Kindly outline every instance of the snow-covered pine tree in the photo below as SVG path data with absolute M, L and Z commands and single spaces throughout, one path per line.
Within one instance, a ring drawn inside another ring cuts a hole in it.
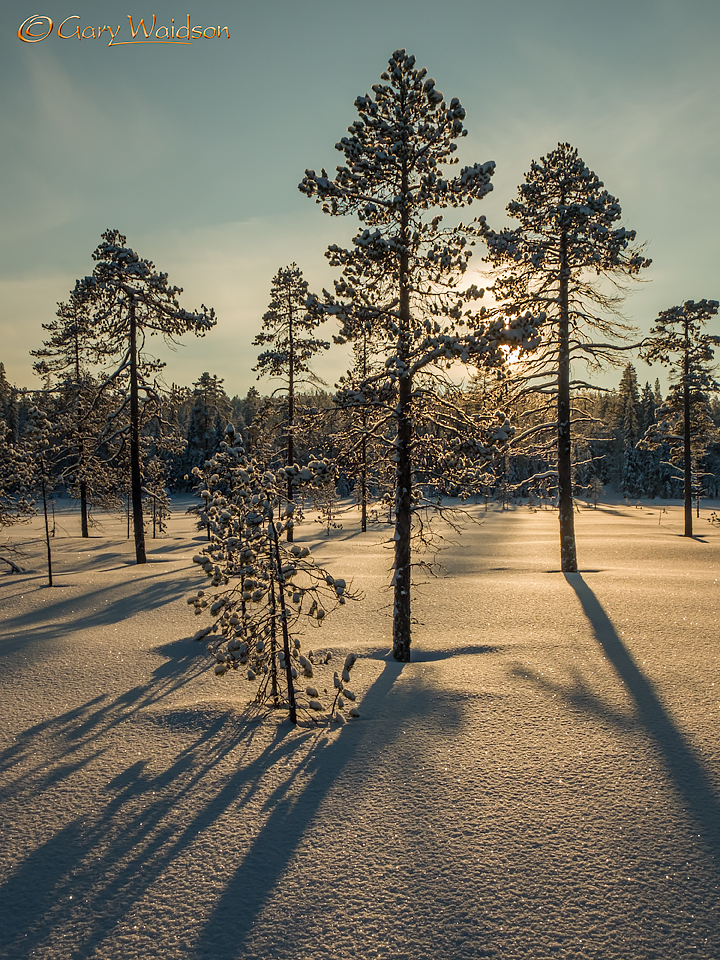
M 583 361 L 591 368 L 617 361 L 620 342 L 632 329 L 617 318 L 624 295 L 621 280 L 635 277 L 651 263 L 634 244 L 636 233 L 619 226 L 621 206 L 568 143 L 560 143 L 556 149 L 532 164 L 518 191 L 518 199 L 507 204 L 507 212 L 520 226 L 495 232 L 486 225 L 482 233 L 489 249 L 487 260 L 499 271 L 492 289 L 501 315 L 511 318 L 525 311 L 544 312 L 543 345 L 526 360 L 521 373 L 521 390 L 529 383 L 555 401 L 556 412 L 547 425 L 555 430 L 562 571 L 577 572 L 572 489 L 572 428 L 574 413 L 571 403 L 571 390 L 593 387 L 583 379 L 571 379 L 571 362 Z M 595 340 L 598 332 L 604 342 Z
M 231 411 L 230 401 L 223 387 L 224 380 L 205 371 L 194 384 L 191 399 L 192 405 L 190 411 L 187 429 L 187 447 L 184 458 L 185 472 L 190 473 L 193 467 L 201 465 L 212 456 L 223 437 L 217 438 L 216 422 L 218 418 L 222 423 L 222 433 L 230 419 Z
M 709 394 L 720 390 L 720 385 L 713 375 L 711 367 L 715 347 L 720 346 L 720 337 L 702 331 L 709 319 L 718 314 L 719 301 L 705 300 L 696 302 L 690 300 L 661 312 L 643 345 L 642 354 L 648 363 L 657 361 L 671 368 L 672 384 L 666 401 L 654 411 L 656 420 L 647 430 L 642 445 L 651 449 L 664 442 L 672 449 L 670 464 L 682 470 L 684 502 L 684 536 L 692 537 L 692 512 L 693 486 L 698 486 L 701 463 L 709 443 L 716 435 L 715 426 L 708 410 Z
M 157 272 L 154 264 L 126 246 L 126 238 L 116 230 L 107 230 L 102 236 L 102 241 L 93 254 L 96 265 L 92 275 L 77 283 L 74 295 L 89 310 L 106 356 L 115 357 L 118 364 L 109 379 L 115 382 L 125 379 L 128 384 L 129 414 L 129 442 L 133 525 L 137 563 L 146 563 L 142 499 L 142 477 L 140 457 L 140 392 L 152 390 L 152 385 L 142 381 L 142 353 L 147 337 L 160 333 L 169 343 L 183 333 L 191 331 L 200 337 L 215 325 L 214 311 L 203 306 L 199 312 L 189 312 L 180 307 L 178 300 L 182 288 L 169 285 L 167 274 Z
M 329 348 L 329 342 L 318 339 L 314 334 L 323 318 L 313 317 L 307 313 L 308 285 L 296 264 L 292 263 L 288 267 L 280 268 L 272 281 L 270 303 L 264 316 L 261 331 L 254 339 L 253 346 L 267 346 L 258 356 L 254 371 L 258 372 L 258 379 L 264 376 L 281 380 L 283 385 L 271 394 L 285 393 L 287 408 L 285 421 L 286 443 L 285 463 L 290 466 L 295 462 L 296 398 L 298 386 L 309 383 L 319 385 L 323 382 L 311 371 L 310 363 L 316 354 Z M 292 479 L 288 479 L 287 498 L 292 502 L 294 498 Z M 292 527 L 286 533 L 292 542 Z
M 13 389 L 7 379 L 4 364 L 0 361 L 0 421 L 4 423 L 8 422 L 12 398 Z
M 5 423 L 0 422 L 0 527 L 10 526 L 24 521 L 35 515 L 35 507 L 31 491 L 32 481 L 32 468 L 27 444 L 22 441 L 16 443 L 12 440 L 10 430 Z
M 92 372 L 103 352 L 87 306 L 72 293 L 68 301 L 58 304 L 55 320 L 42 325 L 49 335 L 41 348 L 29 352 L 37 359 L 33 365 L 34 372 L 45 380 L 47 390 L 58 398 L 53 414 L 53 436 L 58 449 L 58 480 L 65 484 L 73 496 L 77 495 L 80 505 L 81 537 L 89 537 L 88 515 L 91 504 L 107 502 L 106 492 L 112 486 L 107 466 L 98 454 L 99 439 L 109 414 L 109 398 Z
M 193 558 L 211 580 L 211 594 L 201 590 L 187 600 L 199 615 L 208 611 L 214 622 L 194 635 L 197 640 L 209 639 L 209 647 L 216 661 L 215 673 L 219 676 L 241 668 L 248 680 L 257 684 L 256 702 L 288 710 L 291 722 L 295 725 L 299 706 L 319 716 L 324 710 L 317 687 L 307 684 L 320 664 L 311 652 L 302 655 L 298 631 L 303 621 L 319 626 L 333 608 L 357 597 L 344 581 L 313 564 L 308 547 L 283 542 L 283 534 L 292 529 L 294 508 L 285 495 L 288 476 L 297 483 L 321 483 L 327 478 L 328 464 L 317 461 L 301 468 L 294 464 L 272 473 L 246 453 L 241 439 L 228 424 L 225 441 L 208 466 L 210 481 L 207 511 L 211 540 L 203 552 Z M 355 695 L 345 687 L 356 656 L 350 654 L 345 663 L 346 676 L 334 683 L 335 701 L 329 706 L 329 715 L 341 722 L 343 701 L 336 696 L 344 689 L 344 700 L 355 701 Z M 357 710 L 351 707 L 350 715 L 357 716 Z
M 23 439 L 25 451 L 30 467 L 30 475 L 32 487 L 42 501 L 45 535 L 48 581 L 48 586 L 53 587 L 51 537 L 48 510 L 49 501 L 55 482 L 50 460 L 51 454 L 51 425 L 44 412 L 34 405 L 28 412 L 28 419 Z
M 377 498 L 381 497 L 378 467 L 384 458 L 382 448 L 387 427 L 383 413 L 367 397 L 367 402 L 351 405 L 344 410 L 338 425 L 343 437 L 343 442 L 338 452 L 338 464 L 341 470 L 356 481 L 356 492 L 361 514 L 361 532 L 367 532 L 368 510 L 371 482 Z M 384 364 L 388 351 L 383 349 L 383 329 L 373 322 L 376 315 L 373 303 L 380 299 L 375 290 L 367 291 L 355 288 L 354 310 L 344 314 L 340 334 L 332 337 L 337 344 L 352 343 L 353 366 L 342 379 L 345 389 L 365 383 L 371 375 L 377 374 Z
M 383 370 L 347 387 L 341 402 L 361 409 L 371 403 L 389 421 L 395 467 L 395 492 L 393 652 L 398 661 L 410 660 L 411 618 L 412 517 L 419 506 L 413 464 L 417 461 L 421 410 L 436 422 L 426 433 L 439 448 L 441 437 L 448 437 L 463 462 L 476 461 L 484 447 L 477 424 L 469 423 L 462 413 L 436 396 L 431 376 L 457 361 L 478 364 L 498 361 L 502 341 L 530 347 L 536 332 L 531 318 L 514 318 L 509 330 L 502 321 L 488 325 L 472 306 L 483 293 L 475 288 L 460 289 L 478 223 L 444 229 L 437 208 L 464 206 L 490 192 L 494 162 L 473 164 L 448 177 L 445 168 L 457 164 L 455 141 L 464 136 L 465 111 L 456 97 L 447 104 L 425 69 L 416 68 L 415 57 L 397 49 L 371 94 L 355 99 L 358 116 L 335 148 L 346 158 L 333 179 L 324 171 L 307 170 L 299 188 L 332 215 L 356 214 L 361 224 L 350 250 L 333 245 L 326 252 L 331 264 L 342 269 L 342 277 L 335 284 L 335 293 L 309 305 L 319 315 L 335 315 L 343 325 L 362 312 L 388 345 Z M 452 457 L 446 457 L 444 467 L 449 469 Z
M 158 534 L 163 534 L 167 532 L 167 521 L 171 514 L 171 502 L 168 488 L 167 463 L 160 456 L 154 456 L 146 460 L 144 467 L 144 477 L 143 490 L 145 510 L 152 523 L 152 538 L 155 539 Z

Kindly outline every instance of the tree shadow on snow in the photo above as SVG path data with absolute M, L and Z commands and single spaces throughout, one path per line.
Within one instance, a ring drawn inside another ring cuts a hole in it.
M 720 801 L 703 766 L 685 737 L 672 722 L 652 684 L 637 666 L 598 600 L 579 574 L 565 574 L 565 579 L 574 591 L 600 645 L 635 702 L 640 723 L 653 742 L 678 793 L 682 796 L 686 809 L 695 822 L 705 843 L 716 858 L 720 858 Z M 630 726 L 633 731 L 638 727 L 635 720 L 607 717 L 619 726 Z M 590 698 L 590 694 L 580 697 L 580 703 L 586 708 Z
M 254 927 L 268 905 L 307 833 L 311 831 L 323 803 L 342 780 L 346 768 L 356 762 L 365 770 L 372 770 L 384 752 L 411 727 L 419 722 L 423 728 L 420 752 L 424 755 L 426 739 L 448 735 L 461 724 L 461 711 L 453 702 L 442 696 L 426 697 L 417 683 L 395 684 L 405 666 L 388 657 L 383 671 L 364 696 L 361 705 L 363 716 L 383 719 L 372 721 L 365 719 L 347 725 L 336 739 L 318 736 L 305 762 L 303 772 L 308 779 L 299 796 L 290 796 L 285 783 L 268 799 L 269 817 L 230 878 L 199 931 L 194 947 L 188 954 L 193 960 L 242 960 Z M 388 797 L 388 821 L 392 821 L 393 799 Z M 407 750 L 419 749 L 406 743 Z
M 423 650 L 413 649 L 411 653 L 411 663 L 417 663 L 433 662 L 447 659 L 453 657 L 496 653 L 500 652 L 503 648 L 497 645 L 469 645 L 471 646 L 447 648 L 434 650 Z
M 65 779 L 64 793 L 72 792 L 72 775 L 111 750 L 128 735 L 116 727 L 132 719 L 155 726 L 151 737 L 166 737 L 175 724 L 182 724 L 183 747 L 158 773 L 150 760 L 138 759 L 99 788 L 93 813 L 81 802 L 77 814 L 64 803 L 57 812 L 57 829 L 30 851 L 0 887 L 0 912 L 4 918 L 3 943 L 7 960 L 19 960 L 56 943 L 59 935 L 76 956 L 91 956 L 100 944 L 112 941 L 117 927 L 126 922 L 151 888 L 176 871 L 178 858 L 187 866 L 189 848 L 203 835 L 231 825 L 264 784 L 269 769 L 287 769 L 263 804 L 267 817 L 199 931 L 191 955 L 202 960 L 222 960 L 243 955 L 243 944 L 324 801 L 350 761 L 361 753 L 363 767 L 401 734 L 401 722 L 387 735 L 387 713 L 393 709 L 408 721 L 418 712 L 428 724 L 437 713 L 443 730 L 457 724 L 459 715 L 448 703 L 429 705 L 414 691 L 393 687 L 403 666 L 390 660 L 362 700 L 363 715 L 373 718 L 350 723 L 334 737 L 314 728 L 293 730 L 284 721 L 259 753 L 253 743 L 261 728 L 266 742 L 269 733 L 248 710 L 244 715 L 228 710 L 153 709 L 197 668 L 197 657 L 188 655 L 184 661 L 162 665 L 148 685 L 136 687 L 111 702 L 105 695 L 26 731 L 0 758 L 10 781 L 2 792 L 26 810 L 43 798 L 43 791 Z M 210 778 L 211 769 L 228 758 L 228 776 Z
M 127 582 L 116 583 L 85 592 L 82 597 L 72 596 L 48 600 L 41 609 L 33 608 L 24 613 L 4 619 L 0 625 L 0 657 L 14 657 L 30 644 L 35 654 L 41 643 L 61 639 L 78 631 L 91 628 L 104 628 L 119 623 L 136 614 L 150 610 L 157 611 L 166 604 L 174 602 L 197 589 L 197 576 L 190 570 L 187 575 L 165 580 L 156 572 L 132 580 L 133 592 L 129 592 Z

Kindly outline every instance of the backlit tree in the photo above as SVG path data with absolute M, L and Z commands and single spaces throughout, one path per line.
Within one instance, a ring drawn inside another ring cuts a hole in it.
M 425 70 L 416 67 L 414 57 L 397 49 L 372 92 L 354 100 L 358 116 L 335 148 L 345 157 L 334 177 L 307 169 L 299 189 L 332 215 L 356 214 L 361 224 L 349 250 L 333 245 L 326 253 L 331 264 L 343 271 L 333 293 L 310 305 L 322 316 L 335 315 L 343 326 L 356 328 L 360 316 L 374 327 L 386 357 L 381 371 L 348 383 L 340 403 L 383 413 L 374 419 L 391 438 L 395 472 L 393 652 L 398 661 L 410 659 L 412 519 L 419 506 L 414 470 L 421 435 L 432 437 L 432 445 L 440 447 L 438 436 L 458 438 L 473 427 L 454 406 L 432 401 L 431 376 L 457 360 L 470 363 L 499 362 L 499 345 L 503 339 L 528 346 L 534 335 L 533 323 L 516 319 L 509 331 L 503 322 L 486 326 L 472 306 L 481 294 L 476 288 L 460 289 L 478 223 L 444 228 L 438 208 L 461 207 L 489 193 L 494 162 L 470 164 L 453 175 L 447 168 L 457 164 L 456 141 L 465 135 L 465 111 L 456 97 L 447 103 Z M 423 410 L 436 420 L 430 432 L 420 427 Z M 484 442 L 474 437 L 471 458 L 476 461 Z
M 634 244 L 636 233 L 618 225 L 622 215 L 620 204 L 568 143 L 559 143 L 557 148 L 531 165 L 516 199 L 508 204 L 507 212 L 520 225 L 497 232 L 486 226 L 483 232 L 489 251 L 487 260 L 499 271 L 492 290 L 502 315 L 512 317 L 527 311 L 545 314 L 542 346 L 523 364 L 521 390 L 538 390 L 554 400 L 556 412 L 551 425 L 555 432 L 562 571 L 577 572 L 572 489 L 572 426 L 571 389 L 592 387 L 584 380 L 571 375 L 571 361 L 581 361 L 592 367 L 617 360 L 620 342 L 631 330 L 617 318 L 624 295 L 621 280 L 634 277 L 651 263 Z

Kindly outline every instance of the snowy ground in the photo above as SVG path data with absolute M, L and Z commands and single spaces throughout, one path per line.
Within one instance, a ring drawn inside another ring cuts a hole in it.
M 720 528 L 699 519 L 696 539 L 682 538 L 681 509 L 601 504 L 576 516 L 581 574 L 560 574 L 556 513 L 473 509 L 483 525 L 471 524 L 444 557 L 448 576 L 419 589 L 412 663 L 402 666 L 389 659 L 387 527 L 360 535 L 355 513 L 328 540 L 312 522 L 301 527 L 299 540 L 321 540 L 317 554 L 336 576 L 353 576 L 368 598 L 339 610 L 308 645 L 362 654 L 354 673 L 363 718 L 338 730 L 293 729 L 273 717 L 258 720 L 246 707 L 250 686 L 235 675 L 215 679 L 202 645 L 187 639 L 200 625 L 185 599 L 204 583 L 190 559 L 200 546 L 187 516 L 175 514 L 168 538 L 149 542 L 150 563 L 137 568 L 120 522 L 107 518 L 89 542 L 79 539 L 76 516 L 60 515 L 54 544 L 57 587 L 45 587 L 40 540 L 27 546 L 28 576 L 0 576 L 0 956 L 7 958 L 94 958 L 186 960 L 427 960 L 561 958 L 720 959 L 720 674 Z M 22 539 L 40 535 L 36 522 L 11 534 Z

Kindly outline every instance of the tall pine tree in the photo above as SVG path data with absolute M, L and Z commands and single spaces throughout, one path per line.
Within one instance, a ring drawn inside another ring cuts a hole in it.
M 311 359 L 318 353 L 329 348 L 330 344 L 315 337 L 315 330 L 322 320 L 307 313 L 308 285 L 296 264 L 292 263 L 287 267 L 279 269 L 272 281 L 270 303 L 263 317 L 262 328 L 252 345 L 267 347 L 259 355 L 254 371 L 258 372 L 258 379 L 263 376 L 281 380 L 284 385 L 273 392 L 285 394 L 287 404 L 284 422 L 286 437 L 285 465 L 292 466 L 295 461 L 296 401 L 298 387 L 306 383 L 322 383 L 310 368 Z M 287 499 L 292 502 L 294 498 L 293 481 L 290 477 L 287 482 Z M 286 533 L 289 542 L 294 538 L 291 526 Z
M 692 504 L 694 480 L 699 489 L 700 464 L 708 444 L 714 435 L 714 425 L 709 413 L 709 394 L 720 389 L 720 385 L 712 374 L 711 367 L 715 347 L 720 346 L 720 337 L 703 332 L 703 328 L 710 318 L 718 314 L 719 301 L 705 300 L 696 302 L 690 300 L 661 312 L 644 344 L 643 355 L 648 362 L 658 361 L 672 369 L 672 383 L 668 399 L 656 412 L 657 423 L 651 425 L 645 436 L 645 444 L 651 447 L 665 441 L 676 452 L 672 464 L 681 466 L 683 481 L 684 519 L 684 536 L 692 537 Z
M 169 285 L 167 274 L 158 272 L 152 262 L 141 257 L 126 245 L 126 238 L 116 230 L 107 230 L 102 236 L 102 241 L 92 255 L 97 264 L 92 275 L 77 283 L 74 296 L 91 311 L 106 356 L 116 358 L 118 364 L 109 379 L 116 383 L 125 381 L 128 385 L 129 405 L 129 445 L 133 525 L 137 564 L 146 562 L 142 496 L 142 476 L 140 450 L 140 394 L 152 390 L 152 385 L 143 380 L 143 351 L 147 337 L 161 333 L 166 341 L 173 342 L 178 335 L 191 331 L 200 337 L 215 325 L 214 311 L 203 307 L 197 312 L 189 312 L 180 307 L 178 300 L 183 288 Z M 156 370 L 163 365 L 156 363 L 149 365 Z
M 348 386 L 342 402 L 381 410 L 391 423 L 395 477 L 393 653 L 398 661 L 410 660 L 411 616 L 412 520 L 418 506 L 417 469 L 421 434 L 431 435 L 436 450 L 442 446 L 437 437 L 446 437 L 461 447 L 460 437 L 473 427 L 453 404 L 432 403 L 431 376 L 457 360 L 470 363 L 498 362 L 499 344 L 504 338 L 528 344 L 534 335 L 533 324 L 522 319 L 509 332 L 503 323 L 486 328 L 475 312 L 464 313 L 481 294 L 476 288 L 460 289 L 478 224 L 445 229 L 437 209 L 464 206 L 490 192 L 494 162 L 471 164 L 453 176 L 447 168 L 457 164 L 456 141 L 465 135 L 465 111 L 456 97 L 447 103 L 424 68 L 416 68 L 415 57 L 397 49 L 371 92 L 354 100 L 358 116 L 335 148 L 345 157 L 334 177 L 307 169 L 299 189 L 331 215 L 356 214 L 361 224 L 349 250 L 332 245 L 326 254 L 332 265 L 343 270 L 333 293 L 314 305 L 320 314 L 336 316 L 343 324 L 356 322 L 360 313 L 373 325 L 388 348 L 382 370 Z M 483 446 L 474 436 L 465 451 L 455 450 L 463 463 L 467 452 L 474 461 Z M 429 432 L 420 427 L 424 414 L 435 421 Z
M 552 392 L 556 400 L 556 441 L 561 563 L 563 572 L 577 572 L 572 486 L 572 389 L 592 386 L 581 379 L 572 379 L 571 361 L 584 361 L 592 367 L 617 358 L 618 342 L 629 328 L 611 316 L 621 305 L 624 293 L 618 283 L 637 274 L 650 263 L 634 245 L 635 233 L 617 225 L 622 216 L 620 204 L 568 143 L 560 143 L 556 149 L 532 164 L 518 191 L 518 199 L 508 204 L 507 212 L 520 225 L 497 232 L 486 227 L 484 236 L 489 248 L 488 261 L 499 271 L 493 289 L 501 311 L 509 317 L 528 310 L 545 314 L 543 345 L 526 364 L 524 373 L 539 389 Z

